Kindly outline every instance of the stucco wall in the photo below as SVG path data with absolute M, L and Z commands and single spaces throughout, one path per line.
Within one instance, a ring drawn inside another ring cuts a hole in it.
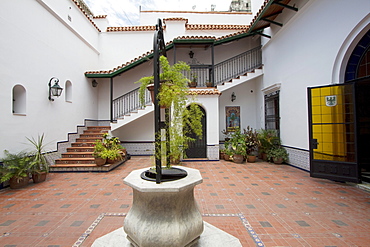
M 76 125 L 83 124 L 84 118 L 97 118 L 97 91 L 85 77 L 83 72 L 90 68 L 96 68 L 98 52 L 91 46 L 87 46 L 86 41 L 74 33 L 68 25 L 65 15 L 69 10 L 73 18 L 71 22 L 77 21 L 80 17 L 74 3 L 67 1 L 60 2 L 50 1 L 34 1 L 19 0 L 15 1 L 2 1 L 0 9 L 0 25 L 3 33 L 0 43 L 2 50 L 0 58 L 0 84 L 2 89 L 0 93 L 0 125 L 1 129 L 0 158 L 3 154 L 2 150 L 6 149 L 14 153 L 28 148 L 26 137 L 34 137 L 45 132 L 48 151 L 56 149 L 56 142 L 66 140 L 68 132 L 76 132 Z M 60 79 L 59 85 L 65 89 L 65 84 L 68 79 L 72 84 L 72 102 L 65 102 L 65 91 L 61 97 L 52 102 L 48 100 L 48 82 L 54 76 Z M 12 113 L 12 88 L 16 85 L 22 85 L 26 91 L 26 115 L 16 115 Z M 80 31 L 85 30 L 84 34 L 89 38 L 90 44 L 96 44 L 98 31 L 92 29 L 89 23 L 81 21 L 76 27 Z M 48 4 L 53 4 L 54 11 L 49 11 Z
M 272 26 L 270 31 L 272 38 L 263 47 L 264 78 L 262 87 L 267 87 L 275 83 L 281 83 L 280 96 L 281 137 L 284 145 L 305 149 L 308 149 L 308 118 L 307 95 L 307 87 L 329 84 L 333 82 L 332 73 L 336 57 L 343 43 L 351 32 L 363 19 L 367 15 L 370 8 L 370 1 L 362 0 L 354 2 L 340 0 L 335 2 L 335 7 L 332 1 L 310 1 L 302 7 L 298 2 L 299 11 L 288 21 L 292 14 L 290 13 L 284 15 L 288 10 L 284 10 L 283 14 L 277 21 L 284 23 L 283 28 Z

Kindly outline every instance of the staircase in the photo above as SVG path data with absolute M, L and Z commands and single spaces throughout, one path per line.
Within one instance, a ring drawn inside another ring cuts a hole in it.
M 100 172 L 109 171 L 122 164 L 125 160 L 118 162 L 114 164 L 107 164 L 103 166 L 98 166 L 95 164 L 94 157 L 92 156 L 94 148 L 94 143 L 97 139 L 102 140 L 103 134 L 108 132 L 111 128 L 110 126 L 88 126 L 86 130 L 77 138 L 75 142 L 71 144 L 71 147 L 67 148 L 67 152 L 62 154 L 62 158 L 55 160 L 55 164 L 50 166 L 50 172 Z
M 241 84 L 249 80 L 251 80 L 262 75 L 263 75 L 263 71 L 262 66 L 259 68 L 253 69 L 252 71 L 245 73 L 242 75 L 238 76 L 235 78 L 231 79 L 228 81 L 221 84 L 217 85 L 217 89 L 221 92 L 225 91 L 231 88 Z

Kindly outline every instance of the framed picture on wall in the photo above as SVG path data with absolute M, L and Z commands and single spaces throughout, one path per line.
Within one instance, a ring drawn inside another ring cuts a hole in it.
M 240 129 L 240 106 L 227 106 L 225 107 L 226 115 L 226 126 L 227 132 L 234 132 L 239 129 Z

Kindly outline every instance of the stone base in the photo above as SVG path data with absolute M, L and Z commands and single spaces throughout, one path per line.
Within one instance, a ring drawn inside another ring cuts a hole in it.
M 204 230 L 200 237 L 198 241 L 193 247 L 242 247 L 240 241 L 235 237 L 225 232 L 206 222 L 202 222 L 204 223 Z M 122 227 L 97 239 L 93 243 L 92 247 L 132 247 L 131 242 L 127 239 L 127 235 L 124 231 Z

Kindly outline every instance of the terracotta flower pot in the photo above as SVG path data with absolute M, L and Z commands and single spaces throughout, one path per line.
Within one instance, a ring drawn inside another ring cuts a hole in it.
M 225 161 L 229 161 L 230 159 L 230 155 L 226 154 L 224 154 L 224 159 Z
M 247 158 L 247 162 L 252 163 L 254 163 L 256 160 L 256 156 L 254 155 L 248 155 Z
M 13 177 L 9 180 L 9 185 L 11 189 L 18 189 L 26 186 L 26 184 L 27 186 L 29 182 L 29 178 L 28 176 L 26 177 L 19 178 Z
M 234 154 L 233 157 L 233 159 L 235 163 L 239 163 L 239 164 L 243 163 L 244 159 L 244 156 L 239 154 Z
M 43 182 L 45 181 L 47 176 L 47 172 L 42 172 L 40 173 L 32 173 L 32 179 L 34 183 L 38 183 Z
M 283 158 L 273 158 L 273 162 L 276 164 L 282 164 L 283 162 Z
M 106 164 L 106 159 L 104 158 L 96 157 L 95 160 L 95 164 L 98 166 L 104 166 L 102 165 Z

